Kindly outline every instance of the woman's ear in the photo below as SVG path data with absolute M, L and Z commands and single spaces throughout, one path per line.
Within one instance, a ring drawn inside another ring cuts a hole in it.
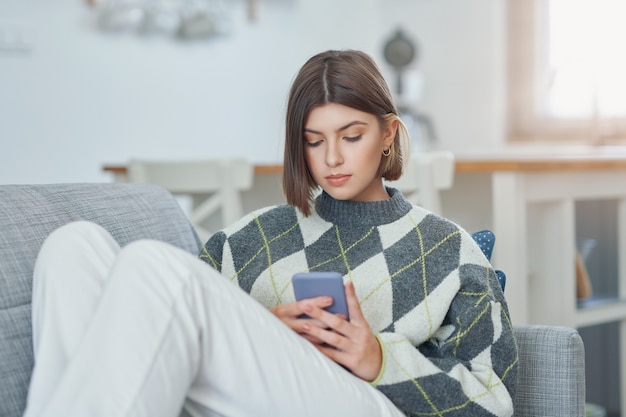
M 386 121 L 386 127 L 384 132 L 383 141 L 385 147 L 390 147 L 392 145 L 397 133 L 399 122 L 398 117 L 396 116 Z

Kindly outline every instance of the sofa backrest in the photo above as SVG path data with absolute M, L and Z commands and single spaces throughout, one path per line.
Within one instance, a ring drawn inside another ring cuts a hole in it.
M 194 254 L 199 253 L 201 245 L 195 232 L 175 198 L 165 189 L 149 184 L 93 184 L 1 185 L 0 186 L 0 417 L 16 417 L 22 415 L 33 364 L 31 332 L 31 298 L 33 266 L 42 243 L 51 231 L 71 221 L 88 220 L 99 224 L 109 231 L 121 245 L 142 238 L 156 239 L 170 243 Z

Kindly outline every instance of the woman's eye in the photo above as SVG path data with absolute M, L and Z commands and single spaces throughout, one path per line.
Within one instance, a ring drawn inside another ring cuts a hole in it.
M 361 139 L 362 135 L 358 135 L 358 136 L 349 137 L 345 137 L 345 141 L 346 140 L 350 142 L 355 142 Z
M 320 145 L 322 141 L 317 141 L 315 142 L 306 142 L 306 146 L 309 147 L 316 147 Z

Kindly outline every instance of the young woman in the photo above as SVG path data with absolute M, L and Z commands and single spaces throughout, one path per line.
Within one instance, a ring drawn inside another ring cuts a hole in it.
M 257 210 L 209 238 L 198 258 L 158 241 L 138 241 L 121 248 L 105 230 L 88 222 L 72 223 L 52 233 L 42 247 L 35 269 L 33 297 L 33 331 L 36 362 L 25 416 L 359 416 L 513 416 L 512 397 L 517 369 L 517 352 L 507 308 L 493 269 L 469 234 L 455 224 L 410 203 L 397 190 L 385 187 L 384 179 L 393 180 L 401 176 L 409 137 L 396 112 L 388 86 L 372 59 L 359 51 L 326 51 L 307 60 L 292 84 L 287 111 L 283 185 L 288 204 Z M 292 274 L 305 271 L 337 271 L 344 277 L 350 320 L 323 310 L 333 302 L 325 296 L 295 302 L 291 284 Z

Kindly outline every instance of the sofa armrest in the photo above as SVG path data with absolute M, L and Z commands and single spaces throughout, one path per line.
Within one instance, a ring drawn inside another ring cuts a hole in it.
M 518 345 L 519 367 L 514 403 L 515 417 L 532 416 L 575 416 L 585 416 L 585 362 L 583 341 L 575 329 L 564 327 L 537 325 L 527 325 L 523 326 L 513 326 Z

